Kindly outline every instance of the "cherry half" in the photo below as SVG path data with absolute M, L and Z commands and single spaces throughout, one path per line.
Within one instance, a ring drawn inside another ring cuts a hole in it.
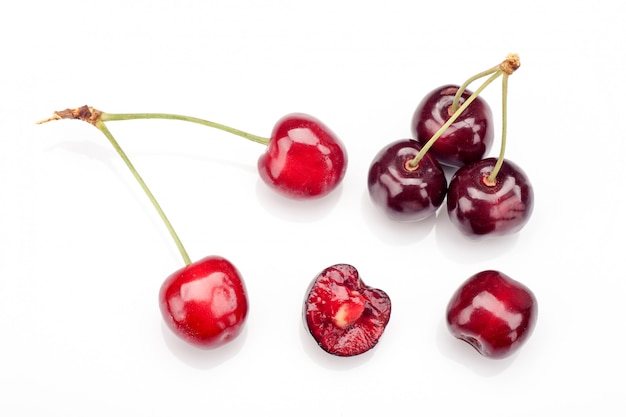
M 524 171 L 512 162 L 504 159 L 495 179 L 489 179 L 497 163 L 497 158 L 488 158 L 472 164 L 459 168 L 452 178 L 448 189 L 447 208 L 451 222 L 466 235 L 471 237 L 490 236 L 501 236 L 519 231 L 528 221 L 532 213 L 534 205 L 534 194 L 532 186 Z
M 267 150 L 258 160 L 258 168 L 261 178 L 269 185 L 285 195 L 296 198 L 304 198 L 324 196 L 336 188 L 345 175 L 347 164 L 347 154 L 341 141 L 320 121 L 306 114 L 292 114 L 284 117 L 278 121 L 274 127 Z
M 451 298 L 447 307 L 446 314 L 447 325 L 449 330 L 455 337 L 468 343 L 478 351 L 483 356 L 495 359 L 503 358 L 512 354 L 522 346 L 532 334 L 536 323 L 538 310 L 537 301 L 532 291 L 524 285 L 501 272 L 493 270 L 486 270 L 473 275 L 458 288 Z
M 444 201 L 446 195 L 447 183 L 444 171 L 436 159 L 429 154 L 425 154 L 416 167 L 410 165 L 421 149 L 421 145 L 416 140 L 410 139 L 405 139 L 393 142 L 381 150 L 375 157 L 370 166 L 368 174 L 368 189 L 371 200 L 386 212 L 389 217 L 398 221 L 420 221 L 434 214 Z
M 355 356 L 368 351 L 376 345 L 381 337 L 389 321 L 391 312 L 391 302 L 389 296 L 382 290 L 369 287 L 363 283 L 356 268 L 347 264 L 337 264 L 325 269 L 314 278 L 307 291 L 303 308 L 304 323 L 309 332 L 321 348 L 332 355 L 341 356 Z
M 494 130 L 491 110 L 487 102 L 478 96 L 457 119 L 452 123 L 432 146 L 430 151 L 441 164 L 458 167 L 482 159 L 491 147 L 494 137 Z M 453 103 L 460 87 L 453 85 L 445 85 L 433 90 L 424 97 L 417 107 L 414 113 L 411 126 L 414 136 L 423 147 L 454 113 Z M 471 96 L 472 92 L 465 88 L 458 99 L 458 104 L 461 104 Z
M 209 256 L 188 265 L 170 275 L 162 284 L 159 294 L 159 305 L 165 321 L 169 328 L 182 339 L 194 345 L 205 348 L 220 346 L 239 335 L 244 325 L 248 310 L 248 301 L 245 286 L 240 274 L 233 264 L 224 258 L 216 256 Z

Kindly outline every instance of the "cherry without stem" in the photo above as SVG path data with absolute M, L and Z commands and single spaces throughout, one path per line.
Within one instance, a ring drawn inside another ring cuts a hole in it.
M 455 292 L 451 298 L 446 310 L 446 319 L 449 331 L 457 338 L 468 343 L 482 355 L 489 358 L 498 359 L 504 358 L 514 353 L 526 342 L 533 332 L 537 319 L 538 308 L 536 297 L 529 288 L 500 271 L 486 270 L 473 275 L 462 284 Z

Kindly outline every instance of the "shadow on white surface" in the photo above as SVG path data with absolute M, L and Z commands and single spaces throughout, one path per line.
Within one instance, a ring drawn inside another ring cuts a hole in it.
M 280 219 L 302 223 L 307 223 L 317 221 L 325 217 L 331 213 L 338 203 L 341 198 L 343 188 L 343 184 L 339 184 L 337 188 L 327 195 L 320 198 L 299 200 L 287 197 L 274 190 L 259 178 L 257 181 L 256 193 L 258 202 L 267 212 Z
M 436 218 L 433 216 L 418 222 L 399 222 L 390 218 L 378 207 L 376 207 L 370 198 L 367 190 L 365 190 L 362 199 L 362 211 L 367 223 L 370 227 L 373 233 L 381 240 L 395 246 L 400 246 L 412 244 L 423 240 L 431 233 L 436 223 Z
M 455 261 L 465 263 L 473 263 L 493 259 L 503 254 L 510 253 L 515 246 L 519 237 L 518 233 L 505 236 L 491 237 L 486 237 L 475 239 L 465 236 L 450 220 L 446 209 L 444 206 L 437 214 L 435 233 L 436 241 L 441 248 L 441 252 Z
M 229 343 L 213 349 L 204 349 L 193 346 L 179 338 L 169 329 L 165 323 L 161 323 L 161 328 L 164 342 L 173 355 L 189 367 L 201 370 L 205 370 L 214 368 L 226 362 L 237 355 L 244 345 L 247 337 L 247 327 L 245 327 L 239 335 Z
M 465 342 L 454 337 L 448 330 L 445 319 L 441 319 L 437 327 L 437 344 L 440 351 L 444 356 L 462 365 L 477 374 L 486 377 L 494 377 L 505 371 L 515 360 L 517 354 L 501 359 L 492 359 L 484 357 L 477 352 L 472 346 Z

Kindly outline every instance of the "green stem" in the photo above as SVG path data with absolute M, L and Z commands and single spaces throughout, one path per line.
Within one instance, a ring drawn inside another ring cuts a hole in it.
M 481 78 L 485 77 L 494 73 L 499 70 L 499 66 L 496 66 L 477 74 L 471 77 L 462 84 L 459 88 L 453 100 L 453 103 L 451 107 L 451 111 L 454 112 L 458 109 L 460 99 L 462 95 L 470 84 L 475 81 Z
M 270 140 L 271 139 L 251 134 L 219 123 L 188 116 L 164 113 L 144 113 L 122 114 L 102 113 L 99 118 L 104 122 L 109 121 L 148 119 L 155 119 L 178 120 L 190 122 L 221 130 L 247 139 L 264 145 L 268 145 Z
M 504 160 L 506 144 L 507 124 L 507 108 L 508 86 L 508 74 L 504 74 L 502 81 L 502 123 L 501 144 L 500 153 L 494 168 L 489 176 L 486 181 L 489 184 L 495 185 L 497 176 L 502 166 Z
M 102 120 L 97 120 L 94 124 L 108 139 L 134 176 L 158 213 L 165 224 L 170 234 L 174 240 L 183 259 L 186 265 L 190 265 L 191 261 L 182 243 L 166 215 L 150 190 L 116 140 L 105 125 Z
M 437 140 L 456 120 L 466 109 L 479 95 L 484 89 L 503 73 L 501 70 L 497 70 L 494 74 L 481 85 L 454 113 L 438 130 L 429 140 L 412 160 L 408 162 L 407 167 L 411 169 L 416 169 L 418 166 L 420 161 Z

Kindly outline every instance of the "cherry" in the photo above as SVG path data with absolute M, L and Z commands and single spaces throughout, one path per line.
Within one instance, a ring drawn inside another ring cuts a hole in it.
M 306 199 L 323 197 L 335 189 L 343 179 L 347 168 L 347 153 L 343 144 L 327 126 L 317 119 L 307 114 L 296 113 L 285 116 L 276 123 L 270 138 L 262 137 L 218 123 L 190 116 L 164 113 L 139 113 L 121 114 L 107 113 L 84 106 L 77 109 L 68 109 L 54 113 L 53 117 L 44 121 L 63 119 L 82 119 L 88 121 L 84 116 L 104 122 L 125 120 L 156 119 L 177 120 L 199 124 L 227 132 L 267 146 L 266 152 L 260 156 L 257 165 L 260 176 L 265 183 L 283 195 L 296 199 Z
M 190 264 L 172 274 L 163 282 L 159 295 L 160 309 L 167 325 L 177 335 L 191 344 L 207 348 L 219 346 L 235 338 L 242 330 L 248 311 L 248 304 L 245 286 L 239 273 L 232 263 L 222 257 L 210 256 Z
M 500 153 L 497 159 L 489 158 L 474 162 L 458 169 L 451 179 L 448 191 L 447 206 L 449 217 L 454 225 L 467 235 L 472 237 L 485 236 L 499 236 L 519 231 L 528 221 L 533 209 L 534 203 L 533 189 L 527 176 L 518 166 L 505 158 L 507 127 L 507 109 L 508 77 L 521 66 L 517 54 L 511 54 L 501 64 L 473 77 L 469 81 L 488 75 L 492 76 L 480 86 L 481 90 L 498 77 L 502 76 L 502 132 Z
M 443 202 L 446 196 L 447 182 L 444 171 L 438 162 L 429 154 L 424 155 L 417 167 L 413 167 L 409 164 L 421 150 L 421 145 L 414 139 L 405 139 L 396 141 L 388 145 L 379 152 L 370 165 L 368 177 L 368 189 L 371 200 L 388 214 L 390 218 L 399 221 L 420 221 L 434 214 Z
M 536 324 L 538 308 L 535 296 L 527 287 L 501 272 L 493 270 L 486 270 L 473 275 L 462 284 L 455 292 L 448 304 L 446 314 L 448 328 L 455 337 L 468 343 L 478 351 L 483 356 L 496 359 L 507 357 L 519 349 L 531 335 Z
M 347 161 L 346 152 L 342 143 L 330 130 L 318 120 L 309 115 L 301 114 L 291 114 L 278 121 L 274 127 L 267 151 L 258 159 L 258 168 L 261 178 L 268 184 L 289 197 L 302 198 L 324 196 L 337 187 L 343 178 L 346 171 Z
M 316 276 L 308 288 L 303 309 L 303 313 L 305 325 L 312 336 L 321 348 L 328 353 L 338 356 L 355 356 L 370 350 L 377 344 L 389 321 L 391 312 L 391 302 L 389 297 L 384 291 L 366 286 L 361 279 L 357 270 L 353 266 L 346 264 L 337 264 L 325 269 Z
M 440 163 L 451 166 L 460 166 L 480 160 L 490 150 L 494 137 L 492 113 L 486 101 L 478 97 L 454 123 L 450 125 L 432 147 L 431 151 Z M 415 110 L 412 121 L 412 132 L 419 143 L 423 146 L 454 113 L 453 104 L 460 87 L 452 85 L 445 85 L 433 90 L 423 98 Z M 471 96 L 471 92 L 465 88 L 457 102 L 461 104 Z
M 527 176 L 517 165 L 510 161 L 504 160 L 494 182 L 489 179 L 497 163 L 496 158 L 488 158 L 460 168 L 452 177 L 448 191 L 447 208 L 450 220 L 465 234 L 472 237 L 485 236 L 499 236 L 519 231 L 528 221 L 533 210 L 534 202 L 534 196 L 533 189 Z
M 176 244 L 185 264 L 183 268 L 170 275 L 163 283 L 159 295 L 159 302 L 164 321 L 177 336 L 194 345 L 202 347 L 216 347 L 233 340 L 241 331 L 247 315 L 248 304 L 245 286 L 239 273 L 231 263 L 223 258 L 214 256 L 205 258 L 193 263 L 169 220 L 154 196 L 127 156 L 109 130 L 103 120 L 105 113 L 89 107 L 85 106 L 75 109 L 70 109 L 55 113 L 52 118 L 40 122 L 63 119 L 76 119 L 85 121 L 93 125 L 104 134 L 133 175 L 158 213 Z

